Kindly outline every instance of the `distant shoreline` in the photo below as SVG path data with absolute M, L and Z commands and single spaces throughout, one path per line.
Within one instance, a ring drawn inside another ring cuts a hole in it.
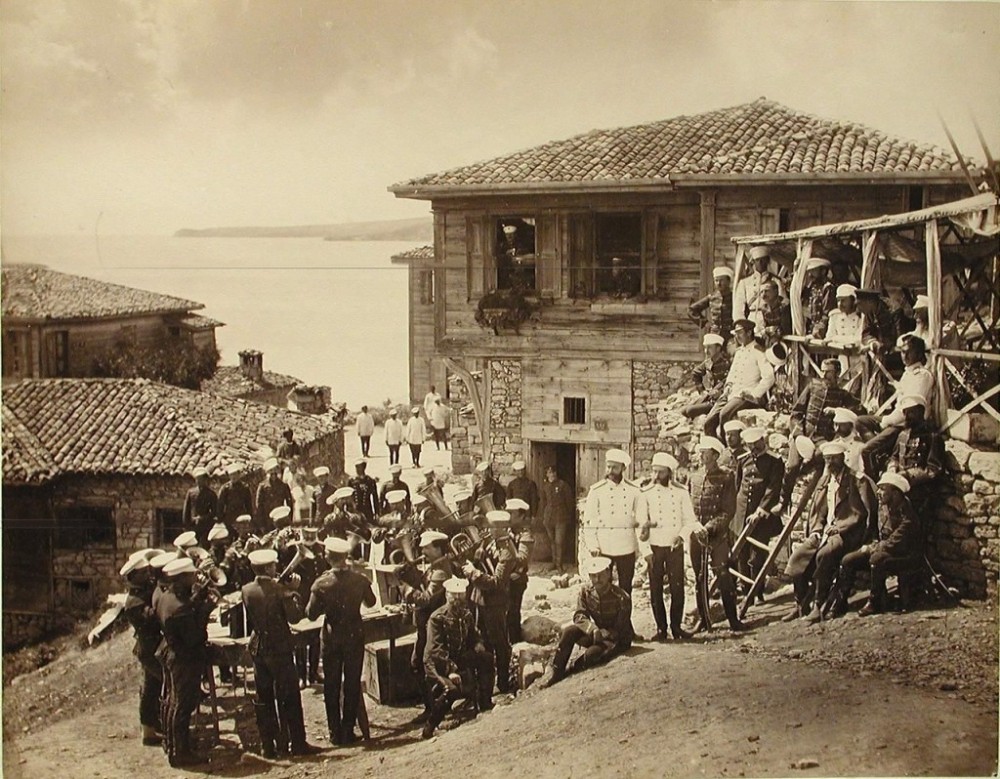
M 332 224 L 267 227 L 263 226 L 236 226 L 201 228 L 183 228 L 176 231 L 173 237 L 195 237 L 272 238 L 321 238 L 326 240 L 349 241 L 430 241 L 432 237 L 432 222 L 426 218 Z

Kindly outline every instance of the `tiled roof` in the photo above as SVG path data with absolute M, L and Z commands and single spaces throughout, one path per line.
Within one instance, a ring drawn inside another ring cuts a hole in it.
M 203 330 L 212 329 L 225 326 L 225 324 L 212 318 L 196 314 L 188 314 L 178 321 L 183 325 L 194 330 Z
M 392 256 L 392 260 L 434 260 L 434 245 L 425 245 L 396 254 Z
M 57 319 L 96 318 L 202 309 L 203 304 L 167 295 L 132 288 L 53 270 L 41 265 L 21 264 L 9 264 L 2 267 L 2 316 L 29 319 Z
M 4 482 L 23 474 L 22 483 L 40 479 L 46 456 L 60 474 L 188 475 L 195 467 L 204 467 L 217 476 L 232 462 L 261 465 L 260 449 L 275 446 L 285 428 L 293 429 L 297 441 L 304 445 L 339 432 L 340 426 L 328 417 L 299 413 L 264 404 L 228 398 L 139 379 L 44 379 L 23 381 L 4 391 L 4 429 L 3 452 Z M 25 452 L 23 434 L 18 434 L 15 447 L 8 448 L 7 428 L 9 410 L 40 445 L 45 457 L 33 447 Z
M 270 371 L 263 371 L 263 381 L 257 381 L 246 376 L 238 366 L 219 366 L 212 378 L 203 381 L 201 387 L 202 391 L 232 398 L 242 398 L 263 391 L 278 389 L 290 389 L 295 386 L 303 384 L 302 380 L 294 377 Z
M 58 472 L 58 467 L 43 445 L 8 406 L 4 403 L 2 407 L 2 467 L 4 483 L 25 484 L 40 484 L 50 479 Z
M 663 182 L 685 176 L 736 176 L 769 175 L 781 176 L 862 175 L 957 172 L 960 166 L 952 155 L 931 145 L 902 140 L 854 122 L 824 119 L 798 112 L 763 98 L 743 105 L 624 128 L 598 130 L 482 162 L 414 179 L 389 188 L 398 194 L 419 196 L 419 188 L 448 188 L 581 183 Z

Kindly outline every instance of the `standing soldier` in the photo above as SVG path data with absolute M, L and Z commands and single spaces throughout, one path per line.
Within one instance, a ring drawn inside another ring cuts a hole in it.
M 525 518 L 529 512 L 528 503 L 520 498 L 507 498 L 504 508 L 510 515 L 510 540 L 515 552 L 515 564 L 510 579 L 507 615 L 507 629 L 509 641 L 513 644 L 521 641 L 522 611 L 523 598 L 529 583 L 528 571 L 534 540 L 529 521 Z
M 162 634 L 156 613 L 152 606 L 152 598 L 156 583 L 149 563 L 151 556 L 158 554 L 158 550 L 142 550 L 132 554 L 119 572 L 125 577 L 129 588 L 123 610 L 124 615 L 134 631 L 135 641 L 133 653 L 140 663 L 143 675 L 140 690 L 139 716 L 140 720 L 142 744 L 147 747 L 161 744 L 160 699 L 160 693 L 163 685 L 162 668 L 156 656 L 156 652 L 162 638 Z
M 542 486 L 541 507 L 541 527 L 548 537 L 552 554 L 552 560 L 558 572 L 562 573 L 565 560 L 565 541 L 568 528 L 575 518 L 576 502 L 571 488 L 564 480 L 560 479 L 554 466 L 548 466 L 545 471 L 545 481 Z
M 443 444 L 446 451 L 448 448 L 448 432 L 452 410 L 450 407 L 444 405 L 439 397 L 432 407 L 428 418 L 430 423 L 437 451 L 441 449 Z
M 348 480 L 348 484 L 354 491 L 355 508 L 369 523 L 373 523 L 378 515 L 378 486 L 376 480 L 366 473 L 367 461 L 362 458 L 355 461 L 356 475 Z
M 744 629 L 737 612 L 735 583 L 728 567 L 731 550 L 731 525 L 736 505 L 736 481 L 733 473 L 719 466 L 719 459 L 725 449 L 722 442 L 715 438 L 703 436 L 697 445 L 704 469 L 694 475 L 690 484 L 693 509 L 697 522 L 691 543 L 691 560 L 698 582 L 695 591 L 707 593 L 709 582 L 701 580 L 708 573 L 708 566 L 703 564 L 703 555 L 710 555 L 711 570 L 716 576 L 724 611 L 731 629 L 737 631 Z M 699 598 L 697 603 L 702 625 L 708 629 L 711 625 L 708 603 Z
M 733 270 L 725 266 L 721 266 L 713 268 L 714 291 L 689 305 L 689 314 L 704 330 L 705 334 L 713 334 L 721 336 L 724 342 L 729 339 L 733 324 L 732 282 Z
M 747 319 L 753 322 L 758 328 L 763 329 L 763 320 L 761 314 L 761 308 L 763 301 L 763 294 L 762 287 L 765 281 L 773 278 L 778 285 L 779 296 L 784 296 L 780 281 L 768 269 L 770 258 L 770 249 L 765 246 L 756 246 L 751 248 L 747 254 L 748 259 L 753 266 L 751 274 L 739 280 L 734 290 L 733 301 L 732 318 L 735 324 L 740 319 Z
M 478 514 L 484 514 L 486 510 L 478 502 L 485 496 L 490 496 L 494 510 L 503 506 L 506 501 L 506 490 L 494 477 L 490 462 L 482 461 L 475 467 L 474 484 L 470 501 L 474 511 Z
M 351 543 L 336 537 L 328 537 L 324 543 L 330 568 L 314 582 L 306 610 L 309 620 L 325 616 L 321 639 L 324 675 L 324 699 L 331 742 L 338 745 L 349 745 L 359 740 L 354 730 L 361 698 L 361 676 L 364 658 L 364 644 L 363 625 L 360 610 L 362 606 L 372 607 L 377 603 L 368 578 L 349 569 L 347 557 L 351 549 Z M 343 689 L 343 708 L 340 700 Z
M 194 589 L 197 569 L 190 557 L 180 556 L 164 566 L 163 571 L 171 586 L 157 599 L 156 612 L 163 634 L 163 641 L 159 650 L 162 665 L 169 677 L 166 717 L 163 724 L 168 761 L 173 768 L 204 763 L 205 758 L 193 751 L 190 730 L 192 716 L 197 707 L 201 696 L 200 683 L 207 661 L 207 627 L 209 615 L 214 605 L 208 598 L 208 588 Z
M 335 491 L 336 487 L 329 467 L 325 466 L 314 467 L 313 474 L 317 485 L 312 494 L 312 524 L 319 525 L 326 511 L 327 507 L 326 500 Z
M 419 415 L 420 407 L 413 407 L 411 411 L 411 417 L 407 423 L 405 430 L 405 439 L 410 451 L 412 467 L 419 469 L 422 446 L 427 436 L 427 432 L 425 422 Z
M 289 487 L 281 478 L 279 470 L 279 461 L 275 458 L 270 458 L 264 462 L 263 467 L 265 478 L 258 486 L 256 496 L 255 524 L 254 530 L 257 535 L 262 537 L 273 529 L 273 523 L 271 519 L 271 512 L 276 508 L 281 506 L 294 507 L 294 502 Z
M 534 481 L 526 476 L 526 464 L 521 460 L 517 460 L 512 465 L 514 477 L 506 486 L 505 491 L 507 500 L 514 499 L 520 499 L 528 505 L 524 516 L 524 520 L 527 526 L 531 527 L 537 514 L 539 503 L 539 497 L 538 488 Z M 520 530 L 516 522 L 513 529 Z
M 404 510 L 408 516 L 412 508 L 411 495 L 409 485 L 401 479 L 402 466 L 397 463 L 389 466 L 390 480 L 385 483 L 380 489 L 378 502 L 379 506 L 379 513 L 384 513 L 389 510 L 388 503 L 386 497 L 389 492 L 394 491 L 400 491 L 405 492 Z
M 216 494 L 209 486 L 209 475 L 207 469 L 200 467 L 194 470 L 192 474 L 197 484 L 186 493 L 182 516 L 183 527 L 187 530 L 193 530 L 202 546 L 206 545 L 208 531 L 214 523 L 218 514 L 218 499 Z
M 741 480 L 742 466 L 749 454 L 742 440 L 742 431 L 746 429 L 746 425 L 739 419 L 732 419 L 723 426 L 725 450 L 719 462 L 720 467 L 734 472 L 738 486 Z
M 389 464 L 394 465 L 399 463 L 399 451 L 404 439 L 404 427 L 402 423 L 398 418 L 398 411 L 394 408 L 389 411 L 389 417 L 385 423 L 385 437 L 386 443 L 389 453 Z
M 515 550 L 509 536 L 510 513 L 502 510 L 487 512 L 486 518 L 489 525 L 491 539 L 478 551 L 474 562 L 465 562 L 462 573 L 469 579 L 472 590 L 470 598 L 476 617 L 476 624 L 483 637 L 487 647 L 494 655 L 497 678 L 497 688 L 502 693 L 510 693 L 510 669 L 511 649 L 506 621 L 509 602 L 510 580 L 517 563 Z
M 363 405 L 361 411 L 357 416 L 356 421 L 357 434 L 360 440 L 361 452 L 361 457 L 369 457 L 370 443 L 375 430 L 375 424 L 373 416 L 369 413 L 367 405 Z
M 228 481 L 220 488 L 218 498 L 218 520 L 226 525 L 231 537 L 236 537 L 236 517 L 245 514 L 253 514 L 253 508 L 252 495 L 249 487 L 243 479 L 244 469 L 243 465 L 239 463 L 231 463 L 227 468 Z
M 732 528 L 735 535 L 741 533 L 746 525 L 754 524 L 749 536 L 760 543 L 766 543 L 781 530 L 782 524 L 779 512 L 784 472 L 783 461 L 766 450 L 768 445 L 765 429 L 761 428 L 747 428 L 741 432 L 741 437 L 749 452 L 743 467 Z M 766 552 L 748 543 L 741 554 L 740 566 L 751 579 L 755 579 L 766 558 Z
M 256 693 L 255 710 L 263 757 L 272 759 L 289 751 L 294 755 L 312 754 L 317 750 L 306 742 L 304 718 L 293 656 L 294 641 L 288 624 L 302 619 L 302 609 L 295 590 L 300 581 L 294 573 L 287 584 L 276 580 L 278 553 L 272 549 L 262 549 L 250 553 L 249 560 L 256 578 L 242 587 L 242 599 L 252 631 L 249 647 L 254 667 Z
M 656 479 L 640 491 L 636 504 L 636 519 L 640 533 L 639 538 L 643 545 L 648 544 L 650 561 L 649 568 L 650 600 L 657 628 L 653 641 L 665 641 L 667 637 L 667 618 L 663 595 L 663 581 L 666 576 L 670 592 L 670 633 L 675 640 L 686 639 L 692 636 L 680 627 L 684 614 L 685 567 L 684 562 L 684 535 L 690 535 L 696 522 L 690 495 L 685 489 L 672 482 L 672 474 L 678 464 L 676 459 L 668 453 L 656 452 L 651 463 Z
M 610 559 L 617 573 L 618 585 L 626 594 L 631 595 L 638 545 L 636 533 L 636 503 L 640 489 L 632 482 L 624 478 L 624 474 L 631 462 L 630 456 L 621 449 L 611 449 L 606 452 L 606 477 L 592 486 L 588 494 L 584 518 L 584 543 L 592 556 L 603 556 Z

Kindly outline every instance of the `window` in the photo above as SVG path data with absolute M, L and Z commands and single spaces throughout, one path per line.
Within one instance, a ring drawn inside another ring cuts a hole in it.
M 426 305 L 434 304 L 435 299 L 435 293 L 434 284 L 435 278 L 433 269 L 419 270 L 419 281 L 420 303 Z
M 65 377 L 69 375 L 68 355 L 69 343 L 69 331 L 52 331 L 44 334 L 44 359 L 45 365 L 44 376 L 48 378 L 59 377 Z
M 4 377 L 24 377 L 29 375 L 28 364 L 28 332 L 24 330 L 5 330 L 3 334 L 2 353 L 2 369 Z
M 587 398 L 578 396 L 563 396 L 563 414 L 562 425 L 578 425 L 582 426 L 587 424 Z
M 54 546 L 58 549 L 69 550 L 80 550 L 92 548 L 116 549 L 117 535 L 113 508 L 104 506 L 77 506 L 63 509 L 60 513 L 57 523 Z
M 494 258 L 497 273 L 496 288 L 500 290 L 516 289 L 532 292 L 536 289 L 536 234 L 535 221 L 532 217 L 500 217 L 495 221 L 494 236 Z
M 595 220 L 595 276 L 593 286 L 597 294 L 618 298 L 629 298 L 637 296 L 641 292 L 642 282 L 642 214 L 597 214 Z
M 170 337 L 176 339 L 180 339 L 182 332 L 180 326 L 168 326 L 167 330 Z
M 173 540 L 184 531 L 183 522 L 183 513 L 181 509 L 167 508 L 158 508 L 156 511 L 156 545 L 168 545 L 172 544 Z

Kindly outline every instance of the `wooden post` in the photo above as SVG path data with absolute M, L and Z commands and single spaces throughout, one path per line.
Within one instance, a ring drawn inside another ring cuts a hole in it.
M 475 379 L 465 367 L 449 357 L 442 357 L 447 368 L 461 379 L 468 390 L 473 407 L 474 413 L 480 432 L 483 461 L 490 461 L 489 420 L 484 408 L 482 397 Z
M 938 226 L 937 221 L 932 219 L 925 224 L 925 235 L 927 278 L 927 292 L 929 300 L 929 340 L 927 344 L 929 357 L 928 368 L 935 380 L 934 408 L 927 410 L 933 413 L 933 419 L 939 423 L 945 419 L 949 401 L 947 384 L 941 357 L 935 351 L 940 347 L 942 304 L 942 274 Z
M 716 234 L 716 206 L 717 194 L 716 190 L 700 190 L 700 275 L 701 295 L 708 294 L 713 288 L 712 272 L 714 265 Z M 733 284 L 735 288 L 737 279 L 734 278 Z

